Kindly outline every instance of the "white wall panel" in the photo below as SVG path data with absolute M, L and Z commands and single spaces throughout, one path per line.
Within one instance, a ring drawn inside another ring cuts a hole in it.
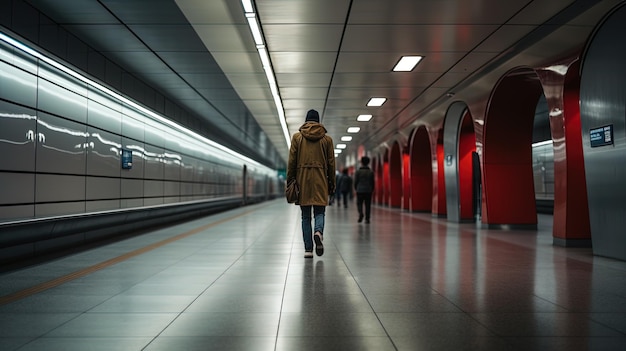
M 97 175 L 115 177 L 119 177 L 121 170 L 121 158 L 120 154 L 122 146 L 121 136 L 90 127 L 88 127 L 87 150 L 87 169 L 86 173 L 89 175 Z
M 89 200 L 117 199 L 120 198 L 121 192 L 121 180 L 118 178 L 90 177 L 86 177 L 86 199 Z
M 122 116 L 122 135 L 128 138 L 143 142 L 144 141 L 145 127 L 144 123 L 142 123 L 142 117 L 135 112 L 125 109 Z
M 161 197 L 157 198 L 145 198 L 144 201 L 144 206 L 151 206 L 160 205 L 164 204 L 164 199 Z
M 35 177 L 34 174 L 0 172 L 0 205 L 13 204 L 26 204 L 34 202 Z
M 121 179 L 121 192 L 120 196 L 124 199 L 131 198 L 140 198 L 144 196 L 144 187 L 142 179 Z
M 58 86 L 62 87 L 66 90 L 74 93 L 81 97 L 79 100 L 86 100 L 88 93 L 88 87 L 86 83 L 56 68 L 45 62 L 41 61 L 39 63 L 39 69 L 38 73 L 39 77 Z
M 53 202 L 76 201 L 81 201 L 85 199 L 85 176 L 79 176 L 54 175 L 42 174 L 37 174 L 35 181 L 35 198 L 36 202 Z
M 36 118 L 34 110 L 26 108 L 6 102 L 0 101 L 0 170 L 22 171 L 31 172 L 35 171 L 35 164 Z
M 116 134 L 122 134 L 122 115 L 120 111 L 117 111 L 94 101 L 88 101 L 88 109 L 87 114 L 88 120 L 88 124 L 97 128 L 109 131 Z
M 77 214 L 85 212 L 85 204 L 84 200 L 79 202 L 56 203 L 36 204 L 35 207 L 35 217 L 44 217 L 64 215 Z
M 119 208 L 131 208 L 140 207 L 144 206 L 143 198 L 139 198 L 141 199 L 121 199 L 120 204 L 121 207 Z
M 148 180 L 144 180 L 144 196 L 147 197 L 162 197 L 164 194 L 164 188 L 163 181 Z
M 178 182 L 169 181 L 165 181 L 163 182 L 164 188 L 164 196 L 179 196 L 180 194 L 180 183 Z
M 145 144 L 145 159 L 144 178 L 151 179 L 163 179 L 164 173 L 164 165 L 162 161 L 163 154 L 164 152 L 163 148 L 159 148 L 151 145 Z
M 164 180 L 172 180 L 179 181 L 181 177 L 181 164 L 185 158 L 184 156 L 175 153 L 171 151 L 166 150 L 164 153 Z
M 36 168 L 38 172 L 48 172 L 72 174 L 84 174 L 86 167 L 86 153 L 87 133 L 85 125 L 70 121 L 40 112 L 37 129 L 37 157 Z
M 21 104 L 29 106 L 35 106 L 37 97 L 37 77 L 20 69 L 0 61 L 0 96 L 4 99 Z
M 38 62 L 35 58 L 30 55 L 23 52 L 4 42 L 0 42 L 0 60 L 8 63 L 14 66 L 18 67 L 22 70 L 34 75 L 37 74 L 38 68 Z
M 8 220 L 12 220 L 27 219 L 34 217 L 35 209 L 34 204 L 28 204 L 28 205 L 0 206 L 0 221 Z
M 38 101 L 37 108 L 41 110 L 73 120 L 82 123 L 87 123 L 87 98 L 65 89 L 44 79 L 38 79 L 38 95 L 37 97 Z
M 111 210 L 115 210 L 121 208 L 119 198 L 114 200 L 92 201 L 87 201 L 86 204 L 86 212 L 104 211 Z

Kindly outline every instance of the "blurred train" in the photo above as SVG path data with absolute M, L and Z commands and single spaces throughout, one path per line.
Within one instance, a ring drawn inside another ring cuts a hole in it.
M 29 258 L 161 224 L 271 199 L 282 193 L 284 184 L 277 171 L 214 142 L 148 109 L 117 92 L 5 33 L 0 31 L 0 263 Z

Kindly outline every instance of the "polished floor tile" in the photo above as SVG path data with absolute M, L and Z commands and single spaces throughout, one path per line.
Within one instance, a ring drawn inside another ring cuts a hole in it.
M 305 259 L 301 234 L 299 209 L 279 199 L 181 223 L 39 264 L 0 273 L 0 316 L 0 349 L 4 351 L 63 350 L 244 350 L 267 351 L 288 350 L 421 350 L 436 351 L 461 350 L 565 351 L 626 350 L 626 262 L 592 256 L 591 249 L 553 247 L 550 216 L 539 215 L 538 230 L 513 231 L 484 229 L 473 223 L 448 223 L 445 219 L 375 206 L 370 224 L 358 223 L 355 208 L 327 207 L 324 256 Z M 191 231 L 198 231 L 147 251 L 143 248 Z

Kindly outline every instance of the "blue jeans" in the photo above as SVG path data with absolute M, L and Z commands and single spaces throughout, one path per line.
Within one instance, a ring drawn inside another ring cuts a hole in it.
M 313 251 L 313 242 L 312 237 L 314 232 L 315 232 L 319 232 L 323 234 L 324 229 L 325 213 L 325 206 L 300 206 L 302 213 L 302 228 L 305 251 Z M 313 208 L 314 218 L 314 231 L 313 230 L 311 224 L 311 208 Z

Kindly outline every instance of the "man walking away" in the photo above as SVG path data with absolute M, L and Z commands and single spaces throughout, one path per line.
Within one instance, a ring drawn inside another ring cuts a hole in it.
M 354 185 L 357 196 L 357 204 L 359 215 L 358 223 L 362 222 L 364 217 L 363 204 L 365 208 L 365 222 L 370 223 L 371 204 L 372 194 L 374 190 L 374 173 L 368 166 L 370 161 L 369 157 L 363 156 L 361 159 L 362 166 L 358 169 L 354 176 Z
M 300 197 L 298 203 L 301 208 L 302 229 L 305 251 L 304 258 L 313 258 L 313 241 L 315 241 L 315 251 L 318 256 L 323 255 L 324 251 L 323 243 L 325 208 L 328 204 L 328 198 L 335 190 L 335 170 L 334 143 L 331 137 L 326 134 L 327 130 L 320 122 L 319 113 L 315 110 L 309 110 L 306 115 L 305 122 L 292 137 L 287 170 L 287 180 L 296 179 L 300 187 Z M 313 230 L 311 225 L 311 210 L 313 210 L 314 222 L 314 234 L 312 238 Z

